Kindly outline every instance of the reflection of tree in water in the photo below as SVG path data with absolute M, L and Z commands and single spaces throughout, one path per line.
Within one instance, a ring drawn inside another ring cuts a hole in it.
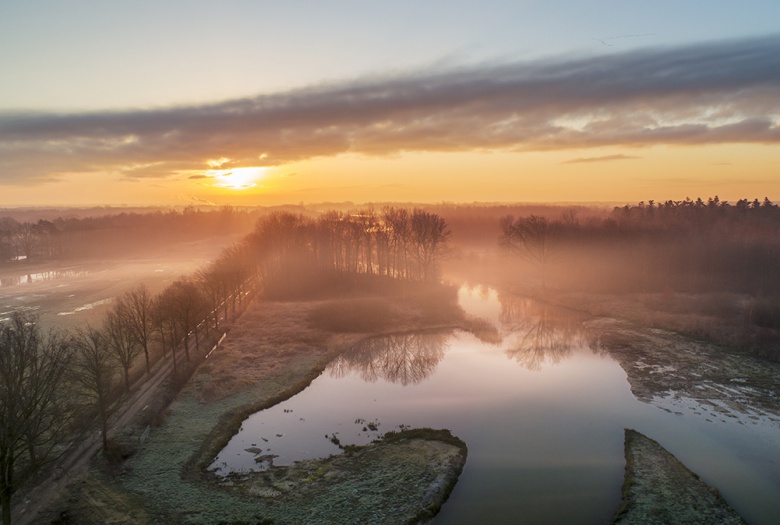
M 379 378 L 395 383 L 406 385 L 419 383 L 430 375 L 444 356 L 447 347 L 446 340 L 449 334 L 403 334 L 368 339 L 358 344 L 334 360 L 327 368 L 333 377 L 343 377 L 352 372 L 357 372 L 364 381 L 374 382 Z
M 587 344 L 582 327 L 584 317 L 572 311 L 542 303 L 528 298 L 504 294 L 498 294 L 501 307 L 500 322 L 508 333 L 517 335 L 517 340 L 507 351 L 507 355 L 530 370 L 540 370 L 545 363 L 557 364 L 571 355 L 573 349 Z

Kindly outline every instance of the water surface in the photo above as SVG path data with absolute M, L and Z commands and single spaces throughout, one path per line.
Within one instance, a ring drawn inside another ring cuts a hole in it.
M 366 444 L 387 431 L 407 427 L 447 428 L 468 444 L 468 460 L 457 485 L 435 522 L 450 524 L 482 523 L 489 515 L 491 523 L 607 523 L 619 506 L 624 467 L 623 428 L 634 428 L 662 444 L 722 494 L 751 524 L 769 524 L 780 514 L 780 473 L 774 459 L 780 456 L 780 429 L 777 425 L 733 420 L 709 422 L 690 411 L 671 411 L 638 401 L 632 394 L 624 371 L 614 359 L 590 348 L 581 330 L 582 317 L 523 298 L 500 296 L 494 290 L 462 288 L 460 302 L 469 311 L 493 321 L 503 332 L 502 344 L 487 344 L 464 332 L 413 334 L 368 340 L 335 360 L 311 386 L 288 401 L 250 416 L 211 467 L 220 473 L 260 469 L 308 458 L 323 457 L 341 452 L 336 444 Z

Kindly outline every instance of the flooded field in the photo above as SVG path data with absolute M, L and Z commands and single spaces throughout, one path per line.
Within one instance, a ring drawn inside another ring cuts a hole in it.
M 719 491 L 750 524 L 773 524 L 780 510 L 776 494 L 780 493 L 780 421 L 764 409 L 760 414 L 744 405 L 727 413 L 713 409 L 714 404 L 727 402 L 722 397 L 708 404 L 705 399 L 659 389 L 639 400 L 631 388 L 638 389 L 635 369 L 629 379 L 625 355 L 619 360 L 595 342 L 585 318 L 526 299 L 501 296 L 491 289 L 460 289 L 460 302 L 468 312 L 491 320 L 502 331 L 503 341 L 493 346 L 462 332 L 413 334 L 370 339 L 337 358 L 309 388 L 285 402 L 247 418 L 240 431 L 215 459 L 211 469 L 220 474 L 264 469 L 304 459 L 340 453 L 340 446 L 367 443 L 388 431 L 408 427 L 448 428 L 469 445 L 468 461 L 455 489 L 435 523 L 476 523 L 489 515 L 492 523 L 607 523 L 619 505 L 624 466 L 623 443 L 624 428 L 633 428 L 653 438 Z
M 127 259 L 79 261 L 57 266 L 15 265 L 0 268 L 0 320 L 6 319 L 14 311 L 35 312 L 46 326 L 64 328 L 83 325 L 87 322 L 99 323 L 113 300 L 131 288 L 145 283 L 154 294 L 177 278 L 190 274 L 218 255 L 224 247 L 236 240 L 236 237 L 221 237 L 179 244 Z

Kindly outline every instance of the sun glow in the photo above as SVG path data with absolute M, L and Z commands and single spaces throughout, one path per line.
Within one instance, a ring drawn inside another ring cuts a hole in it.
M 218 170 L 210 170 L 207 175 L 215 180 L 213 186 L 234 190 L 243 190 L 252 188 L 257 186 L 257 181 L 263 177 L 267 168 L 259 167 L 242 167 L 240 168 Z

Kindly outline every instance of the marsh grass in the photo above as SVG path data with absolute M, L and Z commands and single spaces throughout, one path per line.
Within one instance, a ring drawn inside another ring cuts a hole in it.
M 323 302 L 312 310 L 307 319 L 309 324 L 321 330 L 338 333 L 359 333 L 382 332 L 397 323 L 400 313 L 391 302 L 381 298 L 348 298 Z
M 667 290 L 656 294 L 625 294 L 621 295 L 556 293 L 550 291 L 539 297 L 541 300 L 584 311 L 594 315 L 628 320 L 643 326 L 671 331 L 699 340 L 718 344 L 724 351 L 750 354 L 776 361 L 780 359 L 780 301 L 725 292 L 696 294 L 682 293 Z

